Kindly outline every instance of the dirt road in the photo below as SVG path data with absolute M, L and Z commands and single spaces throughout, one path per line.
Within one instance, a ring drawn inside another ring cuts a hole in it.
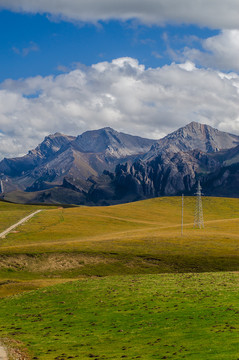
M 38 213 L 42 211 L 43 210 L 38 210 L 33 213 L 25 217 L 18 222 L 13 225 L 5 230 L 1 233 L 0 234 L 0 238 L 4 238 L 7 234 L 17 227 L 30 219 Z M 0 359 L 1 360 L 1 356 Z

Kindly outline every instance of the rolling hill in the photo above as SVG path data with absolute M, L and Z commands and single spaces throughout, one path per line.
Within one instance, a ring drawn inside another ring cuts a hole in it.
M 0 241 L 0 275 L 2 279 L 28 279 L 57 278 L 74 278 L 80 276 L 98 276 L 118 274 L 158 273 L 167 272 L 198 272 L 228 270 L 239 270 L 238 232 L 239 234 L 239 203 L 237 199 L 212 198 L 203 198 L 205 230 L 193 229 L 195 201 L 195 197 L 185 197 L 184 236 L 181 236 L 181 198 L 175 197 L 167 197 L 108 207 L 94 207 L 54 208 L 48 207 L 29 221 Z M 21 210 L 21 205 L 2 203 L 1 208 L 11 214 L 11 210 L 17 206 L 17 213 Z

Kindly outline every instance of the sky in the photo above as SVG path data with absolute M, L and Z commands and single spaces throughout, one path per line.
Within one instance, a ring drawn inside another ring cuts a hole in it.
M 110 126 L 116 130 L 145 137 L 157 139 L 193 121 L 207 124 L 224 131 L 239 134 L 239 0 L 122 0 L 118 2 L 111 0 L 0 0 L 0 160 L 5 157 L 21 156 L 37 146 L 48 134 L 59 132 L 70 135 L 78 135 L 85 131 Z

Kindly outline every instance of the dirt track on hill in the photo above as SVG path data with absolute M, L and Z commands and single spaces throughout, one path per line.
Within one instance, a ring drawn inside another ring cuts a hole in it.
M 38 213 L 42 211 L 43 210 L 38 210 L 33 213 L 25 217 L 18 222 L 14 224 L 5 230 L 1 233 L 0 234 L 0 238 L 3 238 L 10 232 L 20 225 L 29 220 Z M 1 357 L 0 359 L 1 360 Z

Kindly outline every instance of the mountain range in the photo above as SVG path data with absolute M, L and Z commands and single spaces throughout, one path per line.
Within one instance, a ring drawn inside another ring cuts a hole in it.
M 239 197 L 239 136 L 220 131 L 209 126 L 195 122 L 191 123 L 158 140 L 147 139 L 118 132 L 108 127 L 98 130 L 88 131 L 76 137 L 57 133 L 47 136 L 41 144 L 24 156 L 10 159 L 3 159 L 0 163 L 1 197 L 10 201 L 25 203 L 54 203 L 100 205 L 107 205 L 160 196 L 180 195 L 182 193 L 190 195 L 194 194 L 197 180 L 200 179 L 205 195 Z

